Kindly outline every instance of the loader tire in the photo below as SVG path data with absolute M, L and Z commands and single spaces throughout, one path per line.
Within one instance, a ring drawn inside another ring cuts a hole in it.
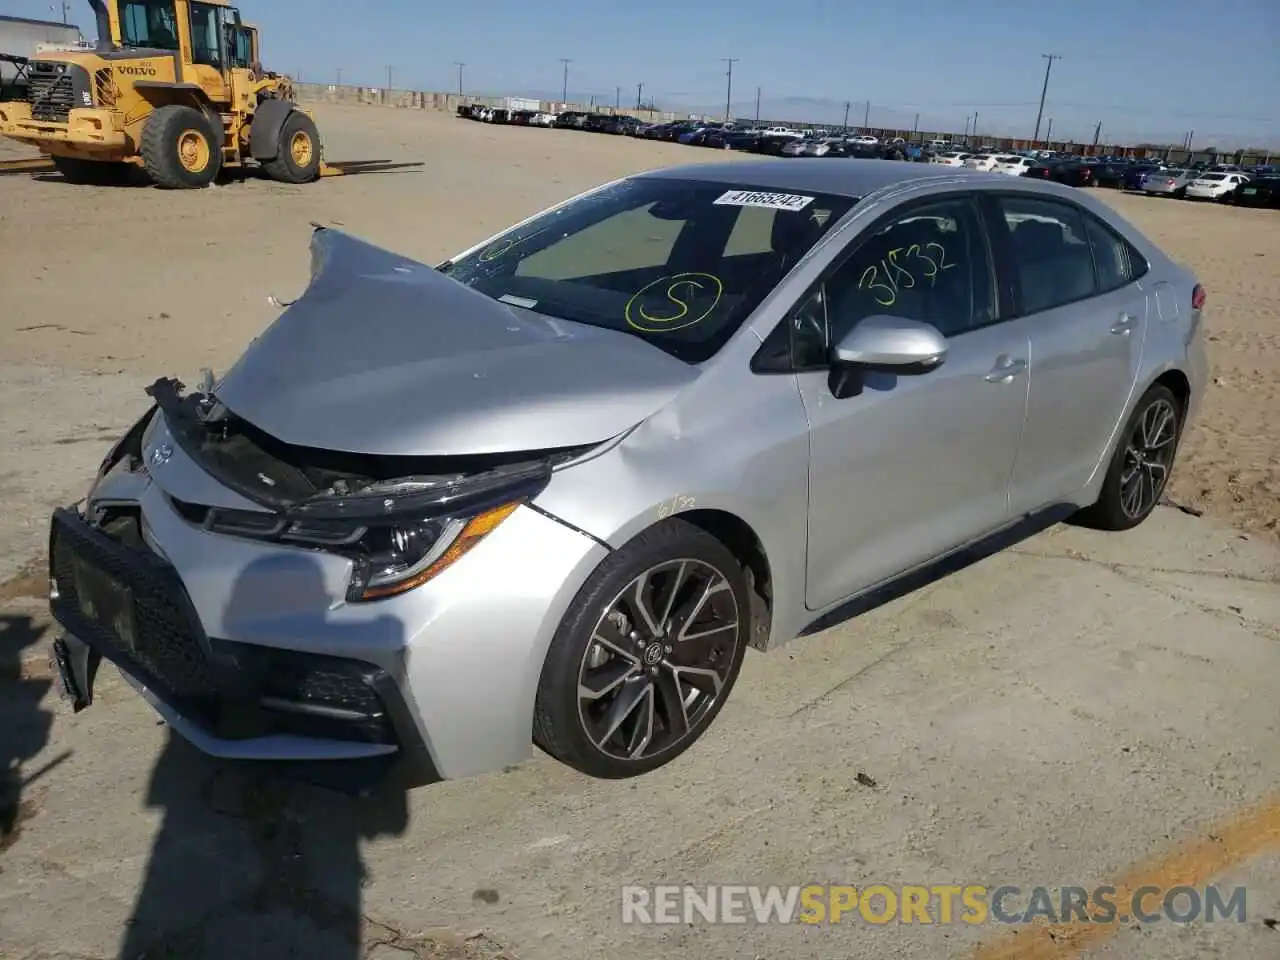
M 298 184 L 310 182 L 316 179 L 319 173 L 321 161 L 320 141 L 315 122 L 306 114 L 294 109 L 287 117 L 281 128 L 278 151 L 275 158 L 263 161 L 263 168 L 271 179 L 281 182 Z
M 215 134 L 207 117 L 200 111 L 186 105 L 166 105 L 155 110 L 147 120 L 142 134 L 141 151 L 146 173 L 157 186 L 168 189 L 195 189 L 207 186 L 213 182 L 220 170 L 222 161 L 221 138 Z

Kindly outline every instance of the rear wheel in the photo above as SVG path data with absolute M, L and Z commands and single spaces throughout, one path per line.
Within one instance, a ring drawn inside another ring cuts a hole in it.
M 142 136 L 141 151 L 146 173 L 158 186 L 169 189 L 194 189 L 207 186 L 214 181 L 221 168 L 222 155 L 219 135 L 215 134 L 206 115 L 191 107 L 183 105 L 166 105 L 155 110 L 146 122 Z
M 1167 387 L 1156 384 L 1143 395 L 1120 436 L 1097 501 L 1078 515 L 1082 523 L 1101 529 L 1119 531 L 1135 527 L 1146 519 L 1158 504 L 1167 484 L 1180 438 L 1183 412 L 1179 401 Z
M 719 540 L 694 525 L 671 518 L 651 528 L 605 559 L 582 587 L 556 633 L 543 666 L 536 701 L 532 739 L 548 754 L 592 777 L 616 779 L 639 775 L 668 763 L 693 744 L 711 724 L 735 685 L 745 653 L 750 622 L 746 579 L 739 562 Z
M 319 137 L 315 123 L 307 114 L 294 110 L 287 117 L 281 129 L 279 148 L 275 158 L 263 162 L 263 168 L 272 180 L 290 183 L 305 183 L 314 180 L 318 175 L 321 161 Z

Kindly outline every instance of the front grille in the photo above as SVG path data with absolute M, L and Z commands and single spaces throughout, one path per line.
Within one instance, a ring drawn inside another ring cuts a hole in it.
M 400 744 L 393 714 L 404 709 L 391 678 L 376 666 L 356 660 L 206 638 L 176 570 L 142 543 L 136 515 L 113 518 L 98 529 L 73 510 L 61 509 L 53 514 L 50 545 L 50 575 L 56 587 L 50 602 L 54 617 L 72 634 L 148 685 L 160 698 L 216 736 L 231 739 L 256 737 L 279 733 L 396 745 Z M 103 574 L 126 591 L 124 603 L 87 611 L 81 601 L 103 596 Z M 80 584 L 86 584 L 91 596 L 81 597 Z
M 54 614 L 63 625 L 111 659 L 156 687 L 157 692 L 205 712 L 219 688 L 182 584 L 173 568 L 149 550 L 121 543 L 64 510 L 54 515 L 50 549 L 51 575 L 57 587 L 52 604 Z M 127 589 L 137 641 L 129 645 L 110 624 L 85 611 L 79 590 L 82 582 L 99 571 Z
M 66 122 L 69 117 L 69 112 L 75 102 L 75 92 L 73 79 L 70 73 L 59 74 L 40 69 L 46 65 L 37 64 L 33 66 L 29 80 L 29 97 L 32 119 L 51 122 Z

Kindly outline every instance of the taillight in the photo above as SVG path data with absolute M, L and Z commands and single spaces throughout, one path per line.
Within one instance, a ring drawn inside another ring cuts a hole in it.
M 1199 311 L 1203 309 L 1206 301 L 1206 293 L 1204 289 L 1200 284 L 1196 284 L 1192 294 L 1191 303 L 1193 310 Z

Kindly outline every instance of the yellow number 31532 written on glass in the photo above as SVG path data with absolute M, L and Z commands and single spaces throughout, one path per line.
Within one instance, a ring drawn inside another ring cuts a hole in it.
M 929 286 L 933 286 L 941 273 L 958 265 L 947 261 L 947 253 L 943 245 L 934 241 L 921 245 L 915 244 L 890 250 L 885 258 L 865 268 L 859 280 L 858 289 L 867 291 L 880 306 L 888 308 L 895 304 L 900 290 L 914 288 L 917 284 L 916 277 L 911 268 L 918 269 Z

